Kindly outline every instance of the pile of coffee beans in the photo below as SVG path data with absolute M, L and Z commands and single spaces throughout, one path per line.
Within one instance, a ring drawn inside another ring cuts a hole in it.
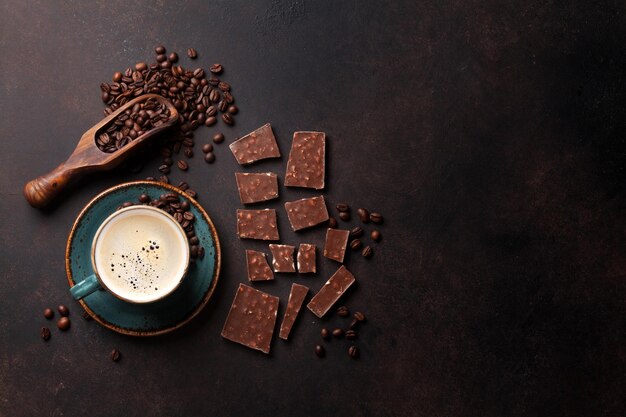
M 336 339 L 340 339 L 344 338 L 352 342 L 347 351 L 349 357 L 356 360 L 360 355 L 360 351 L 353 341 L 358 339 L 358 330 L 360 325 L 366 321 L 365 315 L 361 312 L 354 312 L 353 319 L 350 324 L 346 329 L 340 327 L 334 328 L 331 332 L 328 328 L 324 327 L 320 330 L 321 338 L 325 341 L 331 340 L 331 336 Z M 347 306 L 341 306 L 336 311 L 337 315 L 341 317 L 346 318 L 351 314 Z M 322 358 L 326 356 L 326 350 L 323 345 L 317 344 L 314 351 L 319 358 Z
M 362 249 L 361 253 L 363 257 L 370 258 L 373 256 L 374 250 L 371 245 L 364 245 L 362 239 L 365 233 L 364 228 L 357 226 L 350 231 L 350 241 L 349 245 L 351 249 L 356 251 Z M 373 223 L 379 225 L 383 223 L 383 217 L 380 213 L 374 212 L 370 213 L 366 208 L 357 208 L 357 215 L 363 224 Z M 351 221 L 350 207 L 347 203 L 338 203 L 336 207 L 340 219 L 346 222 Z M 380 242 L 382 235 L 379 230 L 375 229 L 370 232 L 370 237 L 373 242 Z M 330 217 L 328 223 L 328 228 L 337 228 L 338 226 L 337 220 L 333 217 Z

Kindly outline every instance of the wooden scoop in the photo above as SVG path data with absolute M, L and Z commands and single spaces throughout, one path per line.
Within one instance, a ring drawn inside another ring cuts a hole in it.
M 26 199 L 33 207 L 43 208 L 56 198 L 66 187 L 71 181 L 91 172 L 107 170 L 114 168 L 124 160 L 149 138 L 176 123 L 179 117 L 176 109 L 170 101 L 160 95 L 152 94 L 147 94 L 136 98 L 127 103 L 99 122 L 83 134 L 74 151 L 67 160 L 52 171 L 31 181 L 25 185 L 23 193 Z M 108 153 L 101 151 L 96 144 L 96 138 L 110 122 L 126 110 L 133 107 L 138 102 L 142 102 L 150 98 L 166 105 L 170 113 L 170 117 L 159 126 L 153 128 L 114 152 Z

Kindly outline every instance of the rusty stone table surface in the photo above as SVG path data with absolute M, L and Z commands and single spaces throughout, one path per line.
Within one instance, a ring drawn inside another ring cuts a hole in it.
M 626 199 L 626 6 L 619 2 L 469 2 L 465 1 L 387 2 L 276 0 L 218 2 L 22 1 L 2 0 L 0 12 L 0 416 L 412 416 L 624 416 L 625 365 Z M 199 317 L 181 330 L 159 338 L 136 338 L 120 335 L 80 318 L 81 307 L 70 299 L 64 268 L 64 249 L 70 227 L 82 207 L 98 193 L 115 184 L 156 174 L 160 158 L 146 151 L 143 172 L 133 173 L 126 168 L 87 179 L 62 202 L 47 212 L 30 208 L 20 193 L 25 182 L 65 161 L 83 132 L 102 117 L 99 85 L 116 71 L 153 56 L 152 48 L 159 43 L 179 53 L 185 66 L 222 63 L 240 109 L 235 126 L 198 129 L 195 154 L 186 173 L 174 171 L 174 180 L 188 180 L 215 221 L 222 240 L 223 270 L 214 298 Z M 357 342 L 362 357 L 350 360 L 346 341 L 329 341 L 323 361 L 314 355 L 321 327 L 345 323 L 336 315 L 321 321 L 304 309 L 288 343 L 275 336 L 269 357 L 219 337 L 238 284 L 246 281 L 245 248 L 270 252 L 262 242 L 242 242 L 235 237 L 235 209 L 241 208 L 233 172 L 277 172 L 281 198 L 259 206 L 278 209 L 282 244 L 309 242 L 318 245 L 318 274 L 311 276 L 279 274 L 274 282 L 251 285 L 281 298 L 280 319 L 293 281 L 317 290 L 338 265 L 322 257 L 323 229 L 292 233 L 281 204 L 316 193 L 281 186 L 292 134 L 297 130 L 325 131 L 328 137 L 327 186 L 323 193 L 330 205 L 342 201 L 383 213 L 382 239 L 370 261 L 351 253 L 347 263 L 359 282 L 344 298 L 345 305 L 368 315 Z M 284 157 L 240 168 L 227 147 L 234 139 L 270 121 Z M 65 334 L 53 327 L 50 342 L 40 340 L 45 306 L 69 305 L 73 327 Z M 199 157 L 201 145 L 219 130 L 226 134 L 226 142 L 215 146 L 216 162 L 209 166 Z M 184 55 L 189 46 L 200 54 L 193 64 Z M 123 352 L 118 364 L 107 357 L 114 347 Z

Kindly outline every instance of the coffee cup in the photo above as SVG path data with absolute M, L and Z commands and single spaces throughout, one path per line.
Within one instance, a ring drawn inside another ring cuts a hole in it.
M 115 212 L 105 219 L 96 232 L 91 246 L 91 260 L 94 273 L 76 284 L 69 291 L 77 301 L 100 289 L 104 289 L 119 299 L 133 303 L 149 303 L 162 299 L 173 292 L 180 285 L 186 274 L 189 266 L 190 252 L 185 232 L 177 221 L 162 210 L 149 206 L 131 206 Z

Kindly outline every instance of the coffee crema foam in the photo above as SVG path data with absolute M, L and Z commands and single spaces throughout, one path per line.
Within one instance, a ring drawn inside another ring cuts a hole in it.
M 138 302 L 146 302 L 158 299 L 173 290 L 183 277 L 187 258 L 184 252 L 189 250 L 186 238 L 181 230 L 163 214 L 145 210 L 129 210 L 118 215 L 104 225 L 95 243 L 94 254 L 96 268 L 101 281 L 109 290 L 126 299 Z

